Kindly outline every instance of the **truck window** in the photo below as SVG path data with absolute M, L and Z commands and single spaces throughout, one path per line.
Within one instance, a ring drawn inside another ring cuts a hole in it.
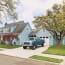
M 30 40 L 34 40 L 34 37 L 31 37 Z

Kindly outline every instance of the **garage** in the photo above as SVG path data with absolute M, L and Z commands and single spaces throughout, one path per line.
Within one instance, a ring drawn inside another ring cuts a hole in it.
M 35 35 L 35 36 L 44 40 L 45 40 L 45 44 L 43 45 L 47 45 L 50 46 L 51 44 L 51 47 L 54 43 L 53 33 L 52 33 L 49 31 L 45 29 L 39 29 L 41 30 L 34 31 L 29 34 L 31 35 Z
M 44 43 L 45 46 L 49 45 L 49 37 L 39 37 L 44 40 L 45 40 L 45 45 Z

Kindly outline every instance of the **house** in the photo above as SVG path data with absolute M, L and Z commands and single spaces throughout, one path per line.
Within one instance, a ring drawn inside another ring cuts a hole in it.
M 1 41 L 0 42 L 3 40 L 6 44 L 21 45 L 22 45 L 23 42 L 26 41 L 32 40 L 36 38 L 40 38 L 44 40 L 45 40 L 45 45 L 50 45 L 48 46 L 56 45 L 56 38 L 54 37 L 54 33 L 46 29 L 32 30 L 29 23 L 24 23 L 24 21 L 19 21 L 21 22 L 18 22 L 7 24 L 7 22 L 3 28 L 0 28 L 0 37 Z M 65 44 L 65 36 L 62 41 L 63 43 L 64 46 Z
M 33 38 L 35 39 L 37 37 L 45 40 L 45 45 L 51 45 L 49 46 L 54 45 L 55 45 L 56 41 L 56 40 L 53 35 L 54 35 L 54 34 L 46 29 L 39 29 L 41 30 L 32 31 L 29 35 L 30 39 L 34 39 Z
M 32 30 L 29 23 L 24 23 L 24 21 L 19 21 L 21 22 L 17 22 L 8 24 L 6 23 L 2 31 L 4 32 L 0 33 L 0 36 L 1 40 L 5 41 L 7 44 L 12 44 L 19 45 L 23 45 L 21 44 L 25 41 L 28 41 L 29 40 L 29 36 L 28 36 Z
M 65 44 L 65 36 L 64 35 L 62 42 L 64 46 Z

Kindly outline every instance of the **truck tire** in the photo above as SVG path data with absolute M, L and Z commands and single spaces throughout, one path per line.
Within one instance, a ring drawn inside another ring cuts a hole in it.
M 26 49 L 27 47 L 28 46 L 23 46 L 23 49 Z
M 35 50 L 36 48 L 35 44 L 33 47 L 32 45 L 32 50 Z
M 29 46 L 29 49 L 32 49 L 32 46 Z
M 44 44 L 41 44 L 42 47 L 44 47 Z

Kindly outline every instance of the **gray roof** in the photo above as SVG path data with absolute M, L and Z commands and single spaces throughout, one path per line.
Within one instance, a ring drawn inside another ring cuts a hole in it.
M 29 36 L 33 35 L 37 35 L 35 34 L 40 30 L 32 30 L 32 31 L 29 35 Z
M 22 32 L 28 23 L 24 23 L 24 21 L 19 21 L 21 22 L 17 22 L 8 24 L 5 25 L 6 28 L 14 26 L 16 26 L 15 31 L 14 29 L 13 33 L 18 33 Z
M 14 31 L 14 33 L 19 33 L 23 31 L 27 24 L 28 23 L 20 23 L 20 25 L 19 23 Z
M 24 21 L 21 21 L 12 23 L 9 24 L 5 23 L 5 26 L 6 28 L 17 25 L 21 23 L 24 23 Z
M 36 35 L 37 32 L 41 30 L 39 29 L 35 30 L 33 30 L 29 35 L 29 36 Z M 49 30 L 48 30 L 50 34 L 54 35 L 54 33 Z

